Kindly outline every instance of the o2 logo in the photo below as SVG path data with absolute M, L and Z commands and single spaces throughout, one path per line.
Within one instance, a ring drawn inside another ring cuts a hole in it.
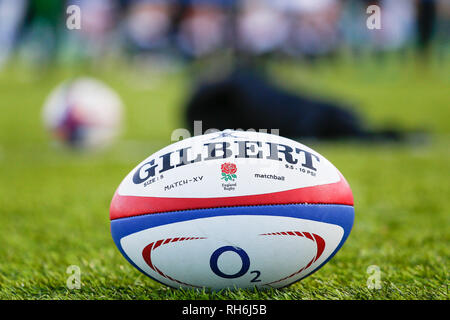
M 248 255 L 242 248 L 231 246 L 223 246 L 214 251 L 210 259 L 210 267 L 213 272 L 218 276 L 227 279 L 239 278 L 247 273 L 250 267 L 250 259 Z M 233 274 L 227 274 L 221 271 L 218 266 L 218 260 L 221 255 L 226 252 L 233 252 L 237 254 L 240 258 L 242 263 L 241 269 L 237 272 Z M 261 272 L 256 270 L 249 273 L 256 275 L 250 282 L 261 282 L 261 280 L 259 279 Z

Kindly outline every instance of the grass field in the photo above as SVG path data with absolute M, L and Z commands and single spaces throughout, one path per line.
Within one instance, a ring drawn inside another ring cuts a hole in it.
M 279 81 L 294 89 L 337 98 L 351 103 L 374 127 L 389 123 L 405 129 L 421 128 L 430 132 L 429 140 L 420 143 L 367 145 L 353 142 L 329 143 L 310 141 L 305 143 L 329 159 L 345 175 L 354 192 L 356 215 L 355 225 L 349 238 L 339 253 L 317 273 L 288 288 L 268 291 L 230 291 L 215 293 L 176 290 L 165 287 L 147 278 L 128 264 L 115 247 L 109 231 L 109 203 L 118 184 L 131 169 L 147 156 L 169 143 L 172 130 L 182 126 L 180 106 L 192 79 L 184 68 L 164 75 L 152 72 L 140 73 L 136 70 L 119 66 L 94 73 L 119 92 L 127 106 L 126 129 L 120 141 L 108 151 L 94 154 L 85 154 L 59 150 L 51 146 L 41 124 L 40 114 L 42 103 L 51 89 L 69 76 L 92 72 L 78 69 L 58 69 L 33 73 L 24 68 L 11 66 L 0 74 L 0 299 L 448 299 L 449 283 L 450 230 L 450 60 L 433 61 L 428 69 L 408 59 L 393 57 L 383 62 L 370 60 L 329 62 L 311 66 L 279 63 L 271 65 Z M 71 265 L 80 266 L 82 285 L 81 289 L 68 290 L 66 269 Z M 380 268 L 381 290 L 369 289 L 367 268 L 373 264 Z

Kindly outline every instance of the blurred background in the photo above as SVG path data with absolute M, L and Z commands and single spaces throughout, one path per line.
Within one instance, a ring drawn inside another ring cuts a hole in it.
M 439 69 L 445 74 L 447 70 L 440 67 L 448 61 L 450 29 L 450 3 L 442 0 L 382 0 L 378 1 L 348 0 L 284 0 L 280 1 L 262 0 L 127 0 L 54 1 L 0 0 L 0 70 L 7 75 L 11 72 L 39 83 L 50 75 L 71 81 L 80 76 L 102 78 L 110 83 L 119 76 L 121 84 L 111 90 L 157 88 L 170 78 L 179 80 L 181 74 L 188 77 L 180 90 L 175 90 L 182 100 L 170 102 L 170 106 L 158 108 L 158 116 L 176 117 L 177 121 L 165 126 L 169 131 L 178 126 L 189 128 L 192 133 L 194 120 L 202 120 L 203 132 L 209 128 L 280 129 L 282 135 L 304 138 L 320 138 L 363 137 L 400 139 L 395 117 L 386 116 L 392 123 L 382 124 L 380 129 L 369 128 L 366 118 L 357 112 L 360 102 L 333 94 L 333 87 L 319 86 L 317 93 L 309 87 L 315 83 L 307 80 L 309 71 L 329 66 L 330 73 L 340 66 L 359 66 L 346 69 L 353 72 L 362 66 L 367 77 L 377 77 L 376 69 L 381 68 L 394 72 L 396 67 L 412 70 L 408 64 L 415 64 L 419 73 Z M 380 9 L 381 29 L 368 28 L 371 13 L 366 8 L 376 4 Z M 158 136 L 161 131 L 167 137 L 167 131 L 148 128 L 147 134 Z M 124 115 L 131 114 L 137 107 L 134 101 L 125 105 L 130 109 Z M 159 94 L 175 88 L 173 83 L 162 90 L 156 90 Z M 376 110 L 386 108 L 391 111 L 393 106 L 376 105 Z M 298 87 L 297 80 L 303 77 L 306 83 Z M 426 129 L 423 123 L 417 123 L 417 130 Z M 151 105 L 152 98 L 148 96 L 143 99 Z M 239 113 L 239 117 L 227 116 Z
M 448 298 L 444 285 L 448 279 L 450 205 L 448 195 L 450 185 L 450 0 L 70 0 L 0 0 L 0 222 L 2 246 L 0 252 L 0 298 L 60 298 L 66 296 L 65 267 L 74 264 L 86 272 L 83 290 L 76 293 L 78 298 L 95 297 L 100 290 L 105 297 L 127 298 L 139 290 L 160 285 L 139 276 L 116 251 L 109 234 L 108 209 L 114 190 L 129 171 L 149 155 L 179 138 L 175 129 L 186 129 L 192 135 L 211 128 L 274 129 L 315 149 L 336 165 L 348 180 L 355 195 L 357 217 L 354 230 L 344 249 L 325 269 L 298 285 L 305 292 L 312 288 L 321 291 L 325 297 L 336 297 L 326 283 L 348 288 L 365 288 L 367 265 L 380 265 L 386 286 L 381 298 Z M 381 29 L 368 29 L 369 5 L 381 7 Z M 371 292 L 350 289 L 336 298 L 371 297 Z M 71 5 L 80 9 L 80 28 L 76 28 L 77 12 Z M 200 132 L 194 132 L 194 121 L 202 121 Z M 403 286 L 414 290 L 397 292 Z
M 343 52 L 350 52 L 356 56 L 368 51 L 379 53 L 393 51 L 404 51 L 411 48 L 424 52 L 429 50 L 432 44 L 442 55 L 448 45 L 450 5 L 446 0 L 299 0 L 259 0 L 84 0 L 62 1 L 2 0 L 0 4 L 1 12 L 0 62 L 4 67 L 12 56 L 32 65 L 53 64 L 68 64 L 88 60 L 92 63 L 98 63 L 107 58 L 124 59 L 130 61 L 141 58 L 159 58 L 166 61 L 189 62 L 218 55 L 226 55 L 230 50 L 236 54 L 254 57 L 267 56 L 286 58 L 314 59 L 335 56 Z M 373 31 L 366 27 L 367 19 L 366 8 L 374 4 L 382 8 L 382 29 Z M 70 5 L 77 5 L 81 11 L 80 29 L 68 29 L 67 21 L 71 15 Z

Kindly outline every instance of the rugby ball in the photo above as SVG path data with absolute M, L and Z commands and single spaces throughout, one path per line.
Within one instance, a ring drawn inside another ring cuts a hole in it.
M 44 104 L 42 115 L 44 125 L 56 145 L 61 145 L 74 148 L 88 150 L 97 150 L 100 148 L 104 148 L 112 144 L 121 131 L 123 119 L 123 105 L 121 99 L 114 90 L 99 80 L 88 77 L 81 77 L 69 80 L 62 83 L 52 90 Z
M 219 289 L 228 288 L 280 288 L 291 284 L 311 274 L 325 264 L 341 247 L 349 235 L 354 221 L 353 197 L 350 187 L 340 172 L 325 158 L 313 150 L 295 141 L 272 134 L 226 130 L 185 139 L 170 145 L 151 155 L 130 172 L 121 183 L 114 194 L 110 208 L 111 232 L 115 243 L 122 254 L 134 267 L 155 280 L 172 287 Z

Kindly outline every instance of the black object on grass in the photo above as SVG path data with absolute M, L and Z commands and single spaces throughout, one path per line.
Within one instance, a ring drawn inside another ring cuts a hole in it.
M 333 101 L 328 101 L 310 97 L 288 91 L 273 84 L 264 76 L 248 68 L 239 67 L 226 78 L 217 81 L 200 84 L 194 91 L 186 107 L 186 119 L 192 133 L 194 121 L 201 120 L 203 131 L 212 128 L 221 130 L 230 129 L 256 129 L 279 129 L 280 135 L 294 139 L 299 138 L 337 139 L 350 138 L 378 141 L 393 141 L 400 140 L 402 136 L 397 130 L 373 131 L 364 124 L 359 115 L 346 106 Z

